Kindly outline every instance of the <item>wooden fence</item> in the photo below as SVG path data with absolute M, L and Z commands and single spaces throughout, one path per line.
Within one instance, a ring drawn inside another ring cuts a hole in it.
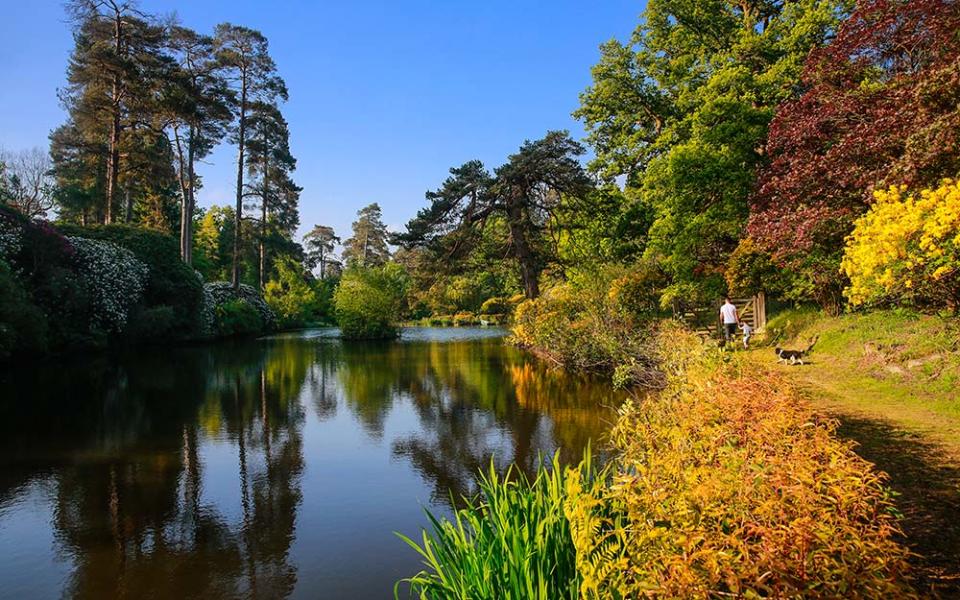
M 674 310 L 674 316 L 694 329 L 697 333 L 707 336 L 721 336 L 722 326 L 719 313 L 721 302 L 713 306 L 689 307 L 683 310 L 675 303 Z M 731 298 L 732 303 L 737 307 L 741 322 L 746 322 L 757 332 L 763 331 L 767 323 L 765 296 L 762 292 L 750 298 Z

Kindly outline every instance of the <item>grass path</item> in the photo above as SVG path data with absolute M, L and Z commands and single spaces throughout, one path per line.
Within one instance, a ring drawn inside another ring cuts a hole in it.
M 865 368 L 863 354 L 828 346 L 825 352 L 815 347 L 806 366 L 775 365 L 776 369 L 797 385 L 818 409 L 838 419 L 841 424 L 839 434 L 858 443 L 857 452 L 889 475 L 891 488 L 898 494 L 897 504 L 903 515 L 902 525 L 906 542 L 918 555 L 914 560 L 918 589 L 935 597 L 960 598 L 960 415 L 956 405 L 958 398 L 948 389 L 944 393 L 911 377 L 878 377 L 875 369 Z M 771 347 L 761 347 L 739 354 L 750 361 L 768 365 L 777 363 Z

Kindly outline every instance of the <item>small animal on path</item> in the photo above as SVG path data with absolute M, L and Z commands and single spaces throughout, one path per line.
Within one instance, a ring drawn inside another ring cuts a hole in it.
M 778 363 L 782 362 L 785 363 L 789 362 L 791 365 L 799 363 L 802 366 L 804 363 L 802 358 L 804 353 L 802 350 L 787 350 L 776 346 L 775 351 L 778 357 Z
M 775 352 L 778 357 L 778 362 L 788 363 L 792 365 L 799 363 L 800 365 L 804 365 L 803 356 L 810 352 L 818 340 L 816 336 L 806 349 L 800 350 L 791 350 L 780 348 L 778 345 L 775 349 Z

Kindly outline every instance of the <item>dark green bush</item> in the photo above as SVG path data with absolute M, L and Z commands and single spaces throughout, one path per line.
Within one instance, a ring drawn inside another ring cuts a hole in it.
M 45 350 L 47 339 L 47 323 L 43 312 L 32 304 L 28 295 L 16 278 L 5 261 L 0 260 L 0 359 L 7 359 L 16 352 L 37 353 Z
M 178 244 L 174 238 L 164 233 L 121 225 L 82 227 L 71 225 L 60 225 L 61 231 L 67 235 L 110 241 L 128 249 L 149 268 L 148 282 L 144 295 L 144 305 L 149 308 L 168 306 L 173 309 L 173 318 L 169 331 L 162 334 L 177 338 L 193 337 L 198 334 L 201 326 L 200 317 L 203 300 L 202 283 L 193 270 L 180 259 Z
M 154 342 L 168 340 L 175 329 L 176 316 L 173 307 L 169 306 L 144 307 L 131 314 L 127 324 L 126 335 L 131 341 L 147 341 Z
M 265 327 L 258 310 L 245 300 L 237 299 L 226 302 L 216 308 L 216 324 L 219 334 L 223 336 L 241 336 L 259 333 Z

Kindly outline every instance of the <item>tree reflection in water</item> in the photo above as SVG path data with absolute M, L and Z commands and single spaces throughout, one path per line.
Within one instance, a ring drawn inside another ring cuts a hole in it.
M 419 473 L 435 503 L 470 493 L 474 475 L 494 457 L 501 467 L 512 461 L 531 472 L 539 456 L 560 449 L 566 462 L 578 459 L 589 440 L 601 437 L 609 412 L 597 408 L 620 402 L 610 388 L 590 380 L 548 370 L 496 339 L 347 344 L 332 339 L 285 336 L 268 340 L 74 361 L 66 365 L 0 373 L 0 508 L 15 505 L 32 481 L 49 486 L 55 554 L 73 563 L 62 594 L 78 598 L 127 597 L 286 597 L 296 588 L 299 569 L 324 569 L 291 559 L 299 511 L 313 510 L 303 496 L 302 477 L 311 457 L 304 456 L 305 423 L 309 410 L 321 426 L 350 416 L 372 444 L 387 444 L 391 455 Z M 414 425 L 388 435 L 390 420 L 401 413 Z M 18 582 L 14 568 L 0 569 L 0 586 Z M 387 557 L 403 550 L 398 545 L 376 549 Z M 10 515 L 0 510 L 0 529 Z M 356 578 L 366 577 L 358 564 Z M 10 547 L 0 541 L 0 554 Z

